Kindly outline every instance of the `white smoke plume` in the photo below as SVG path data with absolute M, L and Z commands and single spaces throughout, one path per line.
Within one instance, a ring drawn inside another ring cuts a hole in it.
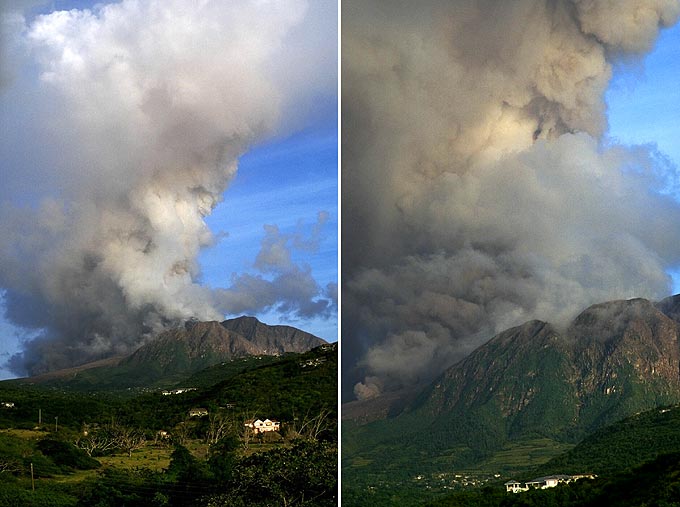
M 221 319 L 224 312 L 239 310 L 199 283 L 198 252 L 215 241 L 204 220 L 220 200 L 236 170 L 238 158 L 254 144 L 303 124 L 305 114 L 292 114 L 309 106 L 310 97 L 333 93 L 334 77 L 335 40 L 322 34 L 318 25 L 334 27 L 332 1 L 308 5 L 304 0 L 125 0 L 87 10 L 57 11 L 25 23 L 16 11 L 3 12 L 3 24 L 11 23 L 15 59 L 23 59 L 22 73 L 39 72 L 39 83 L 3 91 L 3 115 L 21 118 L 3 145 L 5 187 L 0 225 L 0 286 L 4 288 L 8 319 L 20 326 L 47 329 L 47 334 L 29 344 L 14 365 L 34 373 L 109 354 L 126 352 L 140 343 L 140 337 L 177 319 Z M 267 303 L 310 314 L 309 302 L 330 303 L 307 271 L 303 295 L 297 286 L 275 292 Z M 29 202 L 17 200 L 14 191 L 30 196 Z M 300 282 L 289 266 L 290 283 Z M 24 140 L 34 134 L 34 149 Z M 25 24 L 17 31 L 18 18 Z
M 680 206 L 669 195 L 678 188 L 662 158 L 652 147 L 628 149 L 607 142 L 605 94 L 616 59 L 637 57 L 652 48 L 659 29 L 675 22 L 680 12 L 678 0 L 467 0 L 418 2 L 349 1 L 343 3 L 342 55 L 343 201 L 343 379 L 345 395 L 368 399 L 382 391 L 429 379 L 502 329 L 535 317 L 563 324 L 589 303 L 635 296 L 657 298 L 667 295 L 671 285 L 666 269 L 680 263 Z

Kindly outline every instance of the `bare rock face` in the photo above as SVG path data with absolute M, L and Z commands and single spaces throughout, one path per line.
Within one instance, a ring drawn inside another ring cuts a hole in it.
M 291 352 L 304 352 L 327 342 L 311 334 L 290 326 L 278 325 L 267 325 L 252 317 L 243 316 L 238 318 L 222 321 L 221 326 L 242 336 L 252 344 L 267 352 L 262 352 L 269 354 Z
M 577 380 L 582 406 L 582 418 L 595 422 L 603 417 L 612 421 L 658 405 L 680 401 L 680 350 L 678 324 L 658 309 L 656 305 L 644 299 L 618 301 L 592 306 L 576 318 L 569 331 L 575 350 L 575 363 L 579 372 Z M 607 407 L 608 414 L 601 414 L 600 407 Z
M 189 321 L 183 326 L 161 333 L 148 343 L 140 348 L 121 363 L 127 365 L 137 365 L 152 364 L 163 368 L 187 371 L 194 371 L 224 361 L 252 355 L 275 355 L 291 352 L 304 352 L 327 342 L 318 337 L 289 326 L 269 326 L 252 317 L 242 317 L 221 322 L 209 322 Z
M 622 418 L 660 405 L 680 402 L 680 351 L 678 323 L 658 306 L 644 299 L 609 302 L 592 306 L 579 315 L 565 331 L 560 331 L 546 322 L 532 321 L 500 333 L 463 360 L 445 371 L 406 411 L 424 418 L 449 421 L 449 425 L 462 425 L 461 421 L 474 420 L 493 427 L 500 439 L 531 435 L 556 437 L 585 432 Z

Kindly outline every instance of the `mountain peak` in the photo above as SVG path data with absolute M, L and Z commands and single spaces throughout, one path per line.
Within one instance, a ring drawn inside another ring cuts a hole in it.
M 672 309 L 680 305 L 680 298 L 675 297 L 659 305 L 644 299 L 617 300 L 590 306 L 580 314 L 564 332 L 559 332 L 549 323 L 533 320 L 500 333 L 445 372 L 410 408 L 461 420 L 478 412 L 486 417 L 492 414 L 506 421 L 509 435 L 534 433 L 552 436 L 590 429 L 599 425 L 661 404 L 680 402 L 680 326 L 659 308 Z
M 242 336 L 250 342 L 266 351 L 270 354 L 288 352 L 301 352 L 328 343 L 323 340 L 311 334 L 290 326 L 280 325 L 267 325 L 262 323 L 254 317 L 243 316 L 221 322 L 222 327 L 230 331 L 237 333 Z M 287 343 L 292 341 L 296 344 L 292 351 Z
M 655 304 L 655 306 L 668 317 L 676 321 L 680 322 L 680 294 L 677 294 L 666 298 Z
M 592 305 L 579 314 L 574 320 L 573 324 L 576 326 L 587 326 L 593 323 L 597 323 L 601 325 L 608 325 L 612 323 L 623 321 L 629 321 L 632 319 L 648 317 L 660 312 L 655 305 L 647 299 L 639 298 L 624 300 L 615 300 Z
M 262 322 L 257 319 L 257 318 L 253 316 L 244 315 L 234 318 L 226 320 L 222 322 L 235 322 L 246 323 L 252 325 L 262 324 Z
M 571 338 L 584 345 L 591 341 L 610 344 L 633 340 L 640 342 L 640 345 L 650 345 L 675 340 L 677 324 L 655 304 L 646 299 L 639 298 L 627 300 L 617 300 L 590 306 L 574 319 L 568 331 Z
M 326 342 L 315 336 L 295 328 L 283 326 L 270 326 L 261 322 L 254 317 L 245 316 L 220 322 L 189 319 L 183 326 L 163 332 L 122 361 L 124 364 L 191 372 L 203 368 L 225 361 L 252 355 L 277 355 L 289 352 L 305 352 Z

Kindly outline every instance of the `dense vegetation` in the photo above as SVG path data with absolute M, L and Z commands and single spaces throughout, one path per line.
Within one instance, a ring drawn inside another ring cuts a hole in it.
M 526 442 L 526 449 L 510 445 L 502 455 L 482 462 L 483 469 L 470 472 L 492 479 L 458 492 L 442 501 L 433 501 L 432 505 L 508 506 L 521 505 L 571 506 L 582 505 L 611 505 L 602 500 L 619 488 L 628 492 L 619 502 L 629 498 L 645 499 L 645 482 L 638 483 L 632 480 L 642 474 L 667 473 L 666 483 L 657 485 L 664 491 L 676 491 L 674 474 L 680 472 L 672 467 L 674 455 L 680 464 L 680 438 L 680 405 L 646 411 L 598 430 L 571 449 L 549 460 L 545 459 L 538 463 L 532 463 L 532 453 L 536 453 L 539 440 Z M 451 485 L 450 477 L 446 477 L 439 482 L 416 480 L 409 467 L 388 469 L 393 473 L 390 481 L 385 481 L 383 475 L 360 474 L 362 462 L 355 459 L 350 464 L 354 465 L 349 478 L 351 486 L 343 491 L 343 504 L 350 506 L 373 505 L 420 505 L 425 499 L 445 495 L 444 485 Z M 511 478 L 523 481 L 550 474 L 578 474 L 595 472 L 601 479 L 579 483 L 568 487 L 506 496 L 502 483 Z M 674 505 L 672 495 L 660 498 L 659 502 L 648 505 Z M 502 478 L 494 480 L 492 470 L 502 472 Z M 423 476 L 438 467 L 434 463 L 431 470 L 422 467 Z M 642 505 L 634 503 L 619 505 Z M 628 487 L 637 488 L 629 491 Z
M 596 431 L 568 452 L 553 459 L 541 468 L 547 473 L 581 473 L 586 471 L 604 475 L 637 467 L 656 458 L 659 454 L 680 452 L 680 406 L 675 406 L 647 411 Z
M 0 408 L 0 428 L 10 427 L 31 429 L 36 426 L 40 416 L 43 426 L 50 427 L 57 423 L 59 427 L 80 432 L 84 424 L 95 424 L 113 420 L 120 424 L 152 431 L 171 428 L 184 421 L 190 408 L 199 407 L 222 411 L 235 420 L 252 417 L 268 417 L 290 422 L 310 414 L 317 414 L 324 407 L 329 413 L 329 421 L 335 422 L 337 409 L 337 353 L 333 347 L 322 347 L 303 354 L 290 354 L 277 358 L 238 360 L 211 368 L 208 374 L 199 373 L 176 385 L 184 387 L 198 387 L 198 389 L 177 395 L 163 396 L 160 389 L 133 390 L 129 389 L 94 391 L 49 385 L 29 385 L 12 381 L 0 382 L 0 402 L 12 402 L 15 406 L 10 409 Z M 304 364 L 315 361 L 311 367 Z M 192 382 L 201 379 L 203 384 Z
M 0 384 L 0 491 L 0 506 L 133 506 L 278 505 L 318 506 L 335 505 L 337 473 L 337 348 L 328 345 L 303 354 L 291 354 L 274 359 L 256 359 L 226 363 L 181 382 L 181 386 L 197 388 L 181 394 L 164 395 L 156 388 L 145 392 L 112 390 L 96 391 L 4 382 Z M 253 417 L 281 420 L 281 432 L 255 435 L 244 426 L 244 420 Z M 209 414 L 203 417 L 190 417 L 190 408 L 205 407 Z
M 592 480 L 583 479 L 576 482 L 542 490 L 533 490 L 516 494 L 503 492 L 502 486 L 489 487 L 475 491 L 459 493 L 427 503 L 427 507 L 598 507 L 602 506 L 619 507 L 643 507 L 647 506 L 674 507 L 680 506 L 680 453 L 662 455 L 644 465 L 631 470 Z
M 40 385 L 57 389 L 79 392 L 113 392 L 118 393 L 129 392 L 138 393 L 151 388 L 167 388 L 187 384 L 200 387 L 207 387 L 239 373 L 256 367 L 274 363 L 281 359 L 277 356 L 261 355 L 232 359 L 195 372 L 188 377 L 186 373 L 173 373 L 169 374 L 157 365 L 150 362 L 142 367 L 138 365 L 121 362 L 117 364 L 97 366 L 80 370 L 69 375 L 57 376 L 41 380 Z M 18 379 L 5 382 L 2 384 L 26 386 L 32 379 Z

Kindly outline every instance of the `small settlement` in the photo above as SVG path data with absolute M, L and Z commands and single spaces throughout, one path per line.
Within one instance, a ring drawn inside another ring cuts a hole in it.
M 506 491 L 516 493 L 526 491 L 530 489 L 544 489 L 554 487 L 561 483 L 568 483 L 585 478 L 593 479 L 597 476 L 591 474 L 571 475 L 559 474 L 536 478 L 523 484 L 517 481 L 512 480 L 505 483 Z

